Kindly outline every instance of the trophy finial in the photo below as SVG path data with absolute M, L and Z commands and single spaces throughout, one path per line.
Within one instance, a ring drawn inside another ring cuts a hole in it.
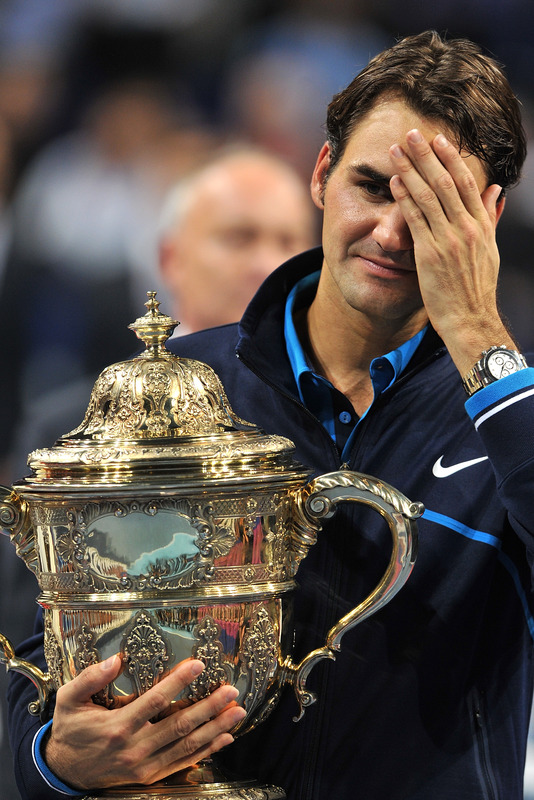
M 172 334 L 174 330 L 180 323 L 159 311 L 160 302 L 156 299 L 157 291 L 147 291 L 148 301 L 144 304 L 147 309 L 147 313 L 133 322 L 128 327 L 133 330 L 136 334 L 146 345 L 146 350 L 141 357 L 148 357 L 161 356 L 165 343 Z
M 160 301 L 156 300 L 157 291 L 147 291 L 147 295 L 148 299 L 146 303 L 144 304 L 148 311 L 152 316 L 156 316 L 159 312 Z

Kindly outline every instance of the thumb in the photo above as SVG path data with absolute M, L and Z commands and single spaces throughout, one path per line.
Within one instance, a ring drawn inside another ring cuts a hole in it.
M 81 704 L 91 701 L 92 696 L 104 688 L 117 677 L 121 670 L 122 666 L 120 655 L 116 654 L 106 660 L 86 667 L 83 671 L 72 680 L 63 686 L 58 691 L 58 700 L 64 701 L 71 704 Z

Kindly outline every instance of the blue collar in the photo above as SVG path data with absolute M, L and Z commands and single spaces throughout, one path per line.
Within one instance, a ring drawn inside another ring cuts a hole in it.
M 347 409 L 343 410 L 335 417 L 340 407 L 333 394 L 340 394 L 327 379 L 315 373 L 300 343 L 294 324 L 293 315 L 295 310 L 303 305 L 309 306 L 317 288 L 320 270 L 301 279 L 292 289 L 287 299 L 285 309 L 284 331 L 287 351 L 297 386 L 301 402 L 317 416 L 337 444 L 343 444 L 343 455 L 347 450 L 353 438 L 351 434 L 344 442 L 339 441 L 339 422 L 352 423 L 351 429 L 352 434 L 369 409 L 358 419 L 352 409 L 352 415 Z M 374 358 L 370 365 L 370 375 L 374 392 L 373 403 L 379 395 L 392 385 L 407 366 L 426 332 L 426 327 L 398 348 L 380 357 Z

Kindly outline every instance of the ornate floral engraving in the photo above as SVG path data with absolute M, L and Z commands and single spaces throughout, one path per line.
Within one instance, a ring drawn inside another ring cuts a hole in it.
M 54 633 L 52 623 L 51 612 L 45 610 L 44 633 L 44 653 L 48 669 L 53 685 L 56 690 L 63 684 L 63 654 L 62 649 Z
M 87 411 L 81 425 L 61 438 L 73 438 L 81 435 L 107 439 L 120 438 L 128 440 L 143 438 L 167 438 L 200 434 L 210 435 L 232 429 L 255 431 L 256 427 L 240 419 L 232 410 L 218 376 L 207 364 L 187 359 L 180 359 L 159 348 L 150 348 L 137 358 L 111 365 L 100 374 L 94 386 Z
M 251 617 L 249 624 L 244 636 L 239 656 L 242 666 L 242 672 L 248 673 L 248 690 L 244 700 L 244 706 L 249 712 L 253 711 L 258 702 L 264 698 L 269 683 L 275 674 L 278 663 L 278 636 L 265 607 L 259 606 Z
M 94 646 L 95 634 L 86 624 L 82 624 L 75 637 L 77 644 L 74 656 L 74 660 L 77 672 L 81 671 L 87 667 L 100 661 L 98 651 Z
M 74 655 L 75 666 L 78 673 L 87 667 L 100 661 L 99 653 L 94 644 L 96 636 L 88 625 L 82 624 L 75 637 L 77 645 Z M 102 705 L 109 708 L 113 707 L 114 703 L 110 693 L 109 685 L 91 697 L 96 704 Z
M 214 559 L 229 553 L 236 539 L 232 520 L 214 520 L 212 504 L 192 504 L 188 501 L 166 498 L 143 501 L 89 503 L 80 509 L 72 508 L 67 514 L 68 523 L 65 529 L 57 531 L 56 550 L 61 561 L 60 570 L 74 574 L 75 587 L 100 591 L 121 591 L 170 590 L 205 584 L 214 576 Z M 196 535 L 191 541 L 192 552 L 160 557 L 155 550 L 152 559 L 147 558 L 142 572 L 136 573 L 130 565 L 109 555 L 103 555 L 91 542 L 91 526 L 97 521 L 109 516 L 124 518 L 133 513 L 154 517 L 160 511 L 169 511 L 176 515 L 177 524 L 182 519 L 184 525 Z
M 89 561 L 85 553 L 84 540 L 86 528 L 85 520 L 82 512 L 73 509 L 68 511 L 67 522 L 67 528 L 58 532 L 56 539 L 56 551 L 61 561 L 73 568 L 75 575 L 75 579 L 77 583 L 84 583 L 83 577 L 89 566 Z
M 201 674 L 189 685 L 188 699 L 197 700 L 207 696 L 220 686 L 231 681 L 231 666 L 223 660 L 223 647 L 219 639 L 221 628 L 211 617 L 206 615 L 195 627 L 193 631 L 195 638 L 200 642 L 193 648 L 192 656 L 204 662 L 205 668 Z
M 276 580 L 283 581 L 294 577 L 298 568 L 294 561 L 292 552 L 289 545 L 289 539 L 292 521 L 290 516 L 291 512 L 291 500 L 287 495 L 280 499 L 274 521 L 270 518 L 266 524 L 266 532 L 265 539 L 269 565 L 273 576 Z
M 165 362 L 152 362 L 144 374 L 142 383 L 144 391 L 145 403 L 149 410 L 147 414 L 145 423 L 150 436 L 153 437 L 165 437 L 168 431 L 169 421 L 167 414 L 165 412 L 165 400 L 171 388 L 171 379 L 168 373 L 168 369 Z
M 166 663 L 169 659 L 169 654 L 172 650 L 167 644 L 161 631 L 153 622 L 147 611 L 141 611 L 136 617 L 130 631 L 123 641 L 121 649 L 124 663 L 127 667 L 135 692 L 139 695 L 147 691 L 156 683 L 158 678 L 164 671 Z
M 193 507 L 193 523 L 198 532 L 198 538 L 199 548 L 202 554 L 212 562 L 213 560 L 229 553 L 231 548 L 235 542 L 236 535 L 233 529 L 233 520 L 222 519 L 215 521 L 213 514 L 213 507 L 211 503 L 203 507 L 198 504 Z

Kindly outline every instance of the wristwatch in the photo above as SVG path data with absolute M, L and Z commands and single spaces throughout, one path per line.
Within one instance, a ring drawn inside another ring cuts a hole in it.
M 493 346 L 483 352 L 480 359 L 462 379 L 465 390 L 469 396 L 501 378 L 528 367 L 524 358 L 519 352 L 509 349 L 504 345 L 500 346 Z

